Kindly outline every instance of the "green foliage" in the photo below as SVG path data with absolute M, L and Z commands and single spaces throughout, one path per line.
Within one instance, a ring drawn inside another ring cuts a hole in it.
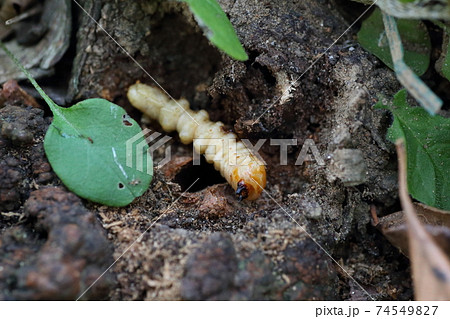
M 143 134 L 138 124 L 126 115 L 125 111 L 120 107 L 104 99 L 89 99 L 81 102 L 69 108 L 63 108 L 54 103 L 45 93 L 9 50 L 8 50 L 0 40 L 0 45 L 16 64 L 27 76 L 33 85 L 47 103 L 55 116 L 46 134 L 44 142 L 45 152 L 54 171 L 66 186 L 77 195 L 95 202 L 112 206 L 124 206 L 128 204 L 135 198 L 143 194 L 147 189 L 152 178 L 152 164 L 150 156 L 146 151 L 148 148 L 142 135 L 134 144 L 144 143 L 144 151 L 140 153 L 144 165 L 148 164 L 148 168 L 143 166 L 142 172 L 127 166 L 127 156 L 132 157 L 134 153 L 127 154 L 127 140 Z
M 408 189 L 411 195 L 416 199 L 428 205 L 450 211 L 450 119 L 445 118 L 438 115 L 432 116 L 427 113 L 424 109 L 416 107 L 410 107 L 405 99 L 407 95 L 406 90 L 401 90 L 395 96 L 392 105 L 386 106 L 379 102 L 374 106 L 377 108 L 382 108 L 390 110 L 394 117 L 394 121 L 388 132 L 388 138 L 393 142 L 400 138 L 404 140 L 407 153 L 407 161 Z
M 445 56 L 443 63 L 442 62 L 442 67 L 441 71 L 444 76 L 449 80 L 450 80 L 450 40 L 447 44 Z
M 232 25 L 216 0 L 179 0 L 188 3 L 190 9 L 199 25 L 203 30 L 208 39 L 215 45 L 236 60 L 246 61 L 248 57 L 237 36 Z
M 450 27 L 447 21 L 447 23 L 435 20 L 431 21 L 439 27 L 443 29 L 444 33 L 444 37 L 442 47 L 442 55 L 443 57 L 441 63 L 436 62 L 436 67 L 438 71 L 443 76 L 447 79 L 450 80 Z
M 404 62 L 419 76 L 425 73 L 429 66 L 431 50 L 431 41 L 425 26 L 420 20 L 415 20 L 397 19 L 397 25 L 404 47 Z M 362 47 L 376 56 L 392 69 L 394 69 L 392 58 L 384 27 L 382 16 L 380 9 L 376 8 L 370 16 L 363 23 L 358 35 L 358 40 Z

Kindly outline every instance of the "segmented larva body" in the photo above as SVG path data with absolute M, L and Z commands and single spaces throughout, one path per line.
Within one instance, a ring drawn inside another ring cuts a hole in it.
M 181 142 L 187 144 L 194 142 L 194 148 L 198 153 L 203 154 L 209 163 L 213 163 L 215 167 L 234 189 L 239 199 L 255 200 L 259 197 L 266 184 L 266 173 L 264 163 L 255 156 L 237 137 L 234 133 L 225 131 L 223 122 L 210 122 L 208 113 L 204 110 L 194 111 L 190 109 L 188 101 L 184 99 L 175 101 L 169 98 L 159 89 L 140 83 L 136 83 L 129 88 L 127 96 L 132 105 L 151 118 L 157 120 L 166 132 L 178 131 Z

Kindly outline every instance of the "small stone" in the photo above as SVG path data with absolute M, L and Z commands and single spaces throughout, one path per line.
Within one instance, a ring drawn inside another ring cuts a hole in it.
M 345 186 L 354 186 L 359 185 L 365 182 L 367 173 L 367 169 L 365 161 L 363 155 L 362 151 L 357 149 L 339 149 L 334 152 L 332 157 L 333 159 L 330 168 L 331 173 L 341 180 Z

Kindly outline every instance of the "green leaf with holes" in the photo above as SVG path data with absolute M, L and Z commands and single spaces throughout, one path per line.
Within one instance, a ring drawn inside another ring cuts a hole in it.
M 198 24 L 203 30 L 208 39 L 215 45 L 236 60 L 246 61 L 248 57 L 239 40 L 232 25 L 216 0 L 179 0 L 187 3 Z
M 138 124 L 128 116 L 122 108 L 104 99 L 87 99 L 67 109 L 61 109 L 61 116 L 55 116 L 54 120 L 47 132 L 44 142 L 45 151 L 54 171 L 67 187 L 79 196 L 95 202 L 113 206 L 123 206 L 128 204 L 146 191 L 152 178 L 152 162 L 144 136 Z
M 431 41 L 426 26 L 419 20 L 396 19 L 398 28 L 402 41 L 404 49 L 404 62 L 419 76 L 424 74 L 428 68 L 430 63 L 431 49 Z M 386 64 L 389 68 L 394 69 L 394 67 L 384 27 L 381 10 L 376 8 L 370 16 L 364 21 L 358 34 L 358 40 L 362 47 L 376 56 Z
M 112 206 L 125 206 L 144 193 L 148 189 L 153 173 L 152 159 L 147 151 L 148 147 L 144 134 L 137 123 L 127 115 L 122 108 L 104 99 L 90 99 L 80 102 L 69 108 L 62 108 L 53 102 L 0 40 L 0 45 L 21 70 L 25 73 L 30 81 L 49 106 L 54 116 L 53 121 L 46 134 L 44 142 L 44 148 L 52 168 L 65 185 L 69 189 L 81 197 L 99 203 Z
M 410 107 L 405 99 L 407 95 L 406 90 L 401 90 L 395 96 L 392 105 L 386 106 L 379 102 L 374 106 L 377 108 L 382 108 L 390 110 L 395 118 L 392 125 L 388 131 L 388 138 L 393 142 L 400 138 L 404 139 L 407 152 L 407 165 L 408 189 L 411 195 L 416 199 L 428 205 L 450 211 L 450 119 L 437 115 L 432 116 L 422 108 L 418 107 Z

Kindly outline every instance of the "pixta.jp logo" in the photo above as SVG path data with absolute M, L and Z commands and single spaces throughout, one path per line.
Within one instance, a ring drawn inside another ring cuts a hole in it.
M 154 152 L 172 139 L 170 136 L 164 135 L 162 138 L 158 139 L 162 134 L 158 132 L 153 132 L 149 129 L 145 129 L 131 138 L 126 143 L 126 166 L 131 167 L 135 167 L 135 169 L 141 172 L 147 172 L 148 174 L 152 174 L 152 160 Z M 169 144 L 165 150 L 164 158 L 157 163 L 157 166 L 162 167 L 170 161 L 171 157 L 171 148 Z

